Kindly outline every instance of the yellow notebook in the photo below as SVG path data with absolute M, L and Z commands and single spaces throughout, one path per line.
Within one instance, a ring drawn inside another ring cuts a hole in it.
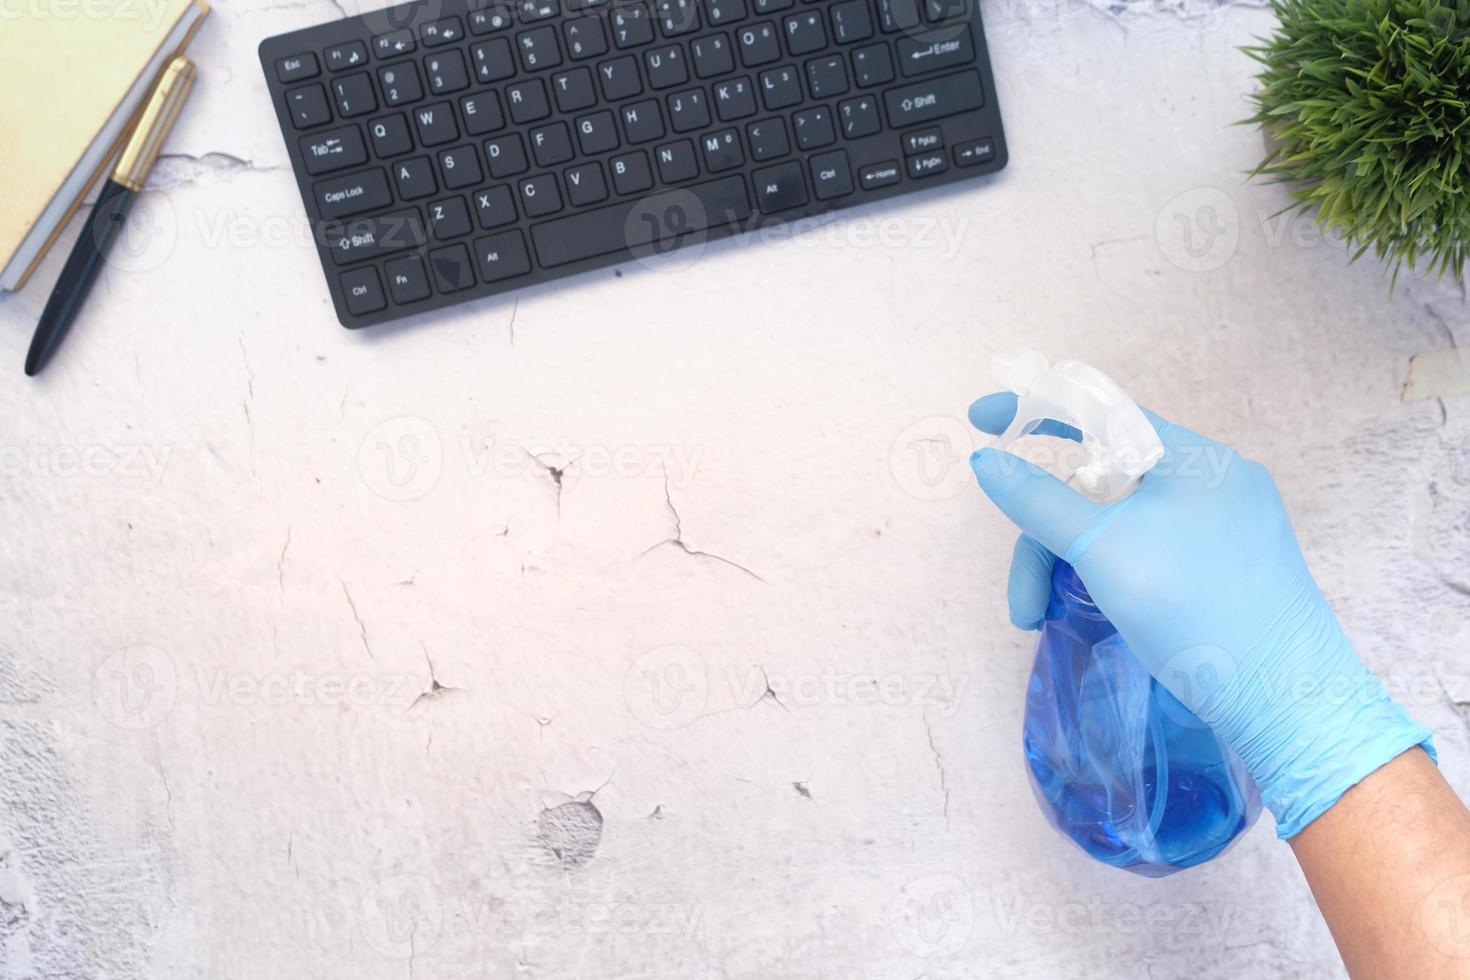
M 102 5 L 109 13 L 99 16 L 98 7 L 69 0 L 32 0 L 21 15 L 5 21 L 0 33 L 0 59 L 9 80 L 0 91 L 0 173 L 5 175 L 5 192 L 0 195 L 0 289 L 13 290 L 23 283 L 120 144 L 160 70 L 169 59 L 184 48 L 208 10 L 207 0 L 170 0 Z

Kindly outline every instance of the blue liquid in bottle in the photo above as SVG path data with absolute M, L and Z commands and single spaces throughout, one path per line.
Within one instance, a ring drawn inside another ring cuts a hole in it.
M 1199 719 L 1144 670 L 1091 599 L 1072 567 L 1058 560 L 1052 576 L 1052 594 L 1028 689 L 1022 740 L 1033 788 L 1049 822 L 1097 861 L 1150 877 L 1161 877 L 1204 862 L 1223 852 L 1254 822 L 1260 811 L 1259 792 L 1237 757 Z

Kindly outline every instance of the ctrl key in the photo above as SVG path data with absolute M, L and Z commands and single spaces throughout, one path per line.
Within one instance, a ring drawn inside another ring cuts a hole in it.
M 378 311 L 387 306 L 379 277 L 375 268 L 368 266 L 343 273 L 339 278 L 347 309 L 351 315 L 358 316 Z

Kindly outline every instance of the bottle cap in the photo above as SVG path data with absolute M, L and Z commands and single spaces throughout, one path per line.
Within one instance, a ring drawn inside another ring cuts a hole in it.
M 1122 388 L 1104 373 L 1080 361 L 1061 361 L 1052 366 L 1041 353 L 1013 345 L 993 356 L 990 369 L 995 382 L 1019 396 L 1015 419 L 1000 437 L 1001 450 L 1038 428 L 1044 420 L 1054 420 L 1080 431 L 1085 461 L 1075 469 L 1068 482 L 1090 498 L 1106 504 L 1128 495 L 1142 476 L 1162 458 L 1164 449 L 1152 424 Z

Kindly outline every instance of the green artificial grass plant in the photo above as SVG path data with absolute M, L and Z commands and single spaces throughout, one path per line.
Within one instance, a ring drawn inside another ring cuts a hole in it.
M 1243 50 L 1262 65 L 1260 91 L 1252 97 L 1258 111 L 1246 122 L 1261 125 L 1275 145 L 1255 172 L 1291 182 L 1298 209 L 1313 210 L 1324 229 L 1342 235 L 1356 259 L 1370 248 L 1397 273 L 1401 265 L 1461 274 L 1470 240 L 1470 196 L 1466 192 L 1470 152 L 1470 0 L 1272 0 L 1280 24 L 1273 36 Z

